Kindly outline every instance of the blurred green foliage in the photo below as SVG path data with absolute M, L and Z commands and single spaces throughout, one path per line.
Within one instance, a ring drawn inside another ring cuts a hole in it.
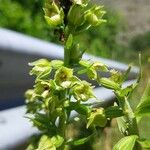
M 54 33 L 50 31 L 52 30 L 47 26 L 43 17 L 43 13 L 42 8 L 44 0 L 0 0 L 0 26 L 24 33 L 35 37 L 54 42 L 58 42 L 56 37 L 53 36 Z M 107 13 L 104 18 L 105 18 L 107 19 L 107 23 L 103 24 L 99 27 L 90 30 L 86 33 L 77 38 L 79 39 L 77 40 L 82 40 L 82 48 L 87 47 L 89 47 L 88 52 L 98 56 L 100 56 L 112 58 L 112 57 L 116 51 L 121 51 L 119 50 L 123 48 L 119 45 L 116 38 L 118 34 L 122 29 L 122 25 L 120 25 L 120 19 L 119 15 L 114 12 L 111 11 L 106 9 Z
M 0 26 L 6 28 L 21 32 L 35 37 L 51 41 L 55 41 L 55 39 L 53 38 L 51 30 L 47 25 L 44 20 L 43 15 L 42 6 L 43 0 L 26 0 L 28 1 L 22 0 L 0 0 Z M 39 11 L 40 10 L 42 11 Z
M 147 32 L 143 34 L 137 35 L 131 40 L 130 44 L 132 49 L 138 51 L 144 51 L 142 50 L 150 49 L 150 31 Z

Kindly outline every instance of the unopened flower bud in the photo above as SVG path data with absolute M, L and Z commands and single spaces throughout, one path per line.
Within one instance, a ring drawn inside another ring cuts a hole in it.
M 108 78 L 101 78 L 99 81 L 100 84 L 105 87 L 109 89 L 118 90 L 120 88 L 119 85 L 119 84 Z
M 92 8 L 85 13 L 85 19 L 90 25 L 95 26 L 96 26 L 102 23 L 103 22 L 105 22 L 104 18 L 103 20 L 102 18 L 105 13 L 105 11 L 103 11 L 101 6 L 96 7 L 98 6 L 96 6 Z
M 73 5 L 70 9 L 67 17 L 68 19 L 68 23 L 73 26 L 80 26 L 84 21 L 83 10 L 82 6 L 78 5 L 74 4 L 76 5 Z

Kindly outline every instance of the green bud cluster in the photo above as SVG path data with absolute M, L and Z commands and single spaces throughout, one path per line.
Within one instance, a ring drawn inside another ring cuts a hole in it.
M 102 24 L 100 23 L 107 22 L 103 19 L 102 18 L 105 13 L 102 6 L 95 6 L 91 8 L 89 8 L 87 7 L 89 0 L 72 0 L 72 4 L 68 11 L 67 15 L 65 12 L 64 4 L 62 7 L 61 3 L 58 2 L 54 0 L 49 0 L 51 1 L 46 1 L 45 6 L 43 9 L 45 14 L 45 19 L 49 26 L 50 25 L 52 27 L 63 27 L 65 31 L 66 30 L 72 31 L 74 33 L 79 32 L 83 30 L 85 30 L 92 26 L 96 26 Z M 67 17 L 67 21 L 65 20 Z

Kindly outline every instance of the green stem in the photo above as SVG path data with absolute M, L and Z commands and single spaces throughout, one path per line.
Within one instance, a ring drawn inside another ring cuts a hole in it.
M 60 135 L 64 138 L 64 141 L 60 148 L 60 150 L 64 150 L 66 141 L 66 135 L 65 135 L 67 124 L 67 117 L 68 119 L 66 111 L 64 109 L 62 116 L 60 118 L 59 127 L 60 133 L 59 131 Z
M 65 47 L 64 48 L 64 64 L 67 68 L 68 67 L 70 66 L 69 62 L 70 64 L 70 50 Z

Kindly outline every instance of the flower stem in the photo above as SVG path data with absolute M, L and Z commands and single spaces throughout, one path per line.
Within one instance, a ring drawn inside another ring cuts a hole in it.
M 70 66 L 69 62 L 70 64 L 70 50 L 65 47 L 64 48 L 64 64 L 67 68 L 68 67 Z

